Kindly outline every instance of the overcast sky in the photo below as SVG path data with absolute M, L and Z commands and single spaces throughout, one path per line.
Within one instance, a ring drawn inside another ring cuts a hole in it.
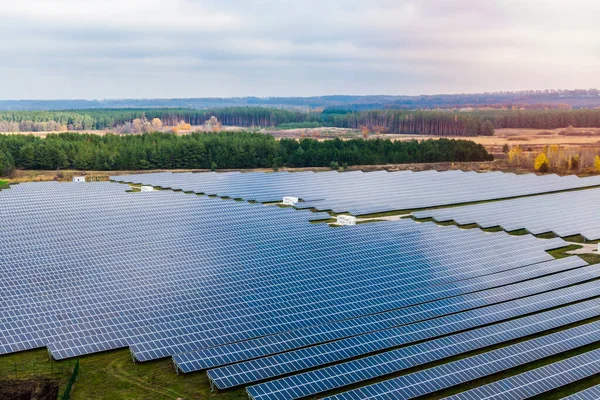
M 333 94 L 428 94 L 552 88 L 563 89 L 600 87 L 600 0 L 458 0 L 452 1 L 416 0 L 142 0 L 0 0 L 0 99 L 113 98 L 270 96 L 303 96 Z

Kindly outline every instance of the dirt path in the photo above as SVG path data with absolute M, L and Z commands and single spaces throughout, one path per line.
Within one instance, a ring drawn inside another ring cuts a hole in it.
M 160 395 L 161 397 L 173 399 L 183 398 L 186 397 L 182 394 L 172 390 L 159 387 L 147 381 L 135 377 L 127 373 L 122 367 L 121 360 L 119 359 L 115 359 L 109 363 L 106 369 L 107 373 L 116 379 L 138 387 L 146 391 Z
M 565 252 L 568 254 L 572 254 L 574 255 L 581 254 L 598 254 L 598 244 L 591 244 L 577 243 L 569 242 L 567 243 L 572 243 L 577 245 L 582 246 L 581 248 Z

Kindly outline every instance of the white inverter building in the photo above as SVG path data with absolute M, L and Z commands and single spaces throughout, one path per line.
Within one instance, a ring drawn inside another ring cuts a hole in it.
M 86 180 L 84 176 L 74 176 L 72 180 L 72 182 L 86 182 Z
M 356 217 L 349 215 L 338 215 L 336 224 L 341 225 L 348 226 L 352 226 L 356 225 Z
M 299 198 L 298 197 L 286 196 L 282 198 L 284 199 L 283 200 L 282 202 L 284 205 L 288 205 L 292 206 L 297 204 L 299 200 Z
M 141 192 L 149 192 L 153 191 L 153 187 L 151 186 L 141 186 Z

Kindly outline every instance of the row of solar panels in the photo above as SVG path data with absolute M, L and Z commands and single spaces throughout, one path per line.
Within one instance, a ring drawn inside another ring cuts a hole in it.
M 507 231 L 525 229 L 534 234 L 552 232 L 559 236 L 564 237 L 580 234 L 589 240 L 600 240 L 600 213 L 597 207 L 600 202 L 600 188 L 544 195 L 451 208 L 418 212 L 413 215 L 417 218 L 432 218 L 437 221 L 448 221 L 453 220 L 462 225 L 475 223 L 484 228 L 499 226 Z
M 172 355 L 181 371 L 209 369 L 209 378 L 221 389 L 296 374 L 248 388 L 251 397 L 287 398 L 344 387 L 361 377 L 393 374 L 399 356 L 408 355 L 420 366 L 418 355 L 442 358 L 471 351 L 469 345 L 483 347 L 511 340 L 505 328 L 514 326 L 515 338 L 596 317 L 600 287 L 594 280 L 600 278 L 600 267 L 588 265 L 577 257 L 554 260 L 546 251 L 566 244 L 560 239 L 545 240 L 445 227 L 406 220 L 336 229 L 306 223 L 311 213 L 169 192 L 125 193 L 126 185 L 103 184 L 18 185 L 30 201 L 22 202 L 17 191 L 0 192 L 0 212 L 9 229 L 0 229 L 3 256 L 0 265 L 0 351 L 7 353 L 46 345 L 56 359 L 127 346 L 139 361 Z M 429 353 L 411 351 L 428 348 L 435 345 Z M 445 335 L 453 335 L 453 342 L 443 341 Z M 36 203 L 51 196 L 53 201 Z
M 298 398 L 315 395 L 433 363 L 462 354 L 469 354 L 488 347 L 521 339 L 563 326 L 576 323 L 599 316 L 599 300 L 595 299 L 557 309 L 467 331 L 359 359 L 249 387 L 247 391 L 252 399 L 265 399 Z M 591 322 L 586 324 L 468 357 L 338 395 L 331 398 L 377 398 L 387 394 L 393 398 L 410 398 L 424 395 L 521 365 L 597 342 L 600 334 L 600 322 Z M 478 399 L 487 398 L 493 390 L 502 394 L 508 387 L 501 381 L 459 394 L 451 398 Z M 228 378 L 216 377 L 216 384 L 236 383 L 230 381 L 240 375 L 234 375 Z M 215 381 L 216 371 L 209 371 L 209 376 Z M 254 382 L 254 377 L 246 379 Z
M 563 177 L 552 175 L 537 176 L 533 174 L 520 175 L 498 172 L 483 173 L 456 171 L 429 171 L 419 172 L 405 171 L 391 172 L 381 171 L 365 173 L 361 171 L 343 172 L 315 172 L 240 173 L 164 173 L 112 176 L 113 181 L 130 182 L 207 194 L 262 202 L 279 201 L 285 196 L 294 196 L 305 200 L 297 207 L 313 207 L 319 210 L 332 210 L 336 212 L 349 212 L 355 215 L 361 215 L 387 211 L 417 209 L 559 191 L 600 185 L 600 176 L 581 178 L 572 175 Z

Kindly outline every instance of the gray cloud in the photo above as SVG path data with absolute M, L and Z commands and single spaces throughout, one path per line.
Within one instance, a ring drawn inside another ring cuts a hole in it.
M 44 98 L 90 98 L 315 95 L 340 93 L 349 94 L 409 94 L 465 92 L 539 88 L 585 88 L 598 86 L 597 73 L 600 69 L 600 28 L 596 21 L 600 11 L 600 3 L 593 0 L 532 0 L 528 1 L 422 0 L 407 1 L 385 0 L 220 0 L 109 0 L 101 2 L 93 0 L 0 0 L 1 36 L 0 99 Z

